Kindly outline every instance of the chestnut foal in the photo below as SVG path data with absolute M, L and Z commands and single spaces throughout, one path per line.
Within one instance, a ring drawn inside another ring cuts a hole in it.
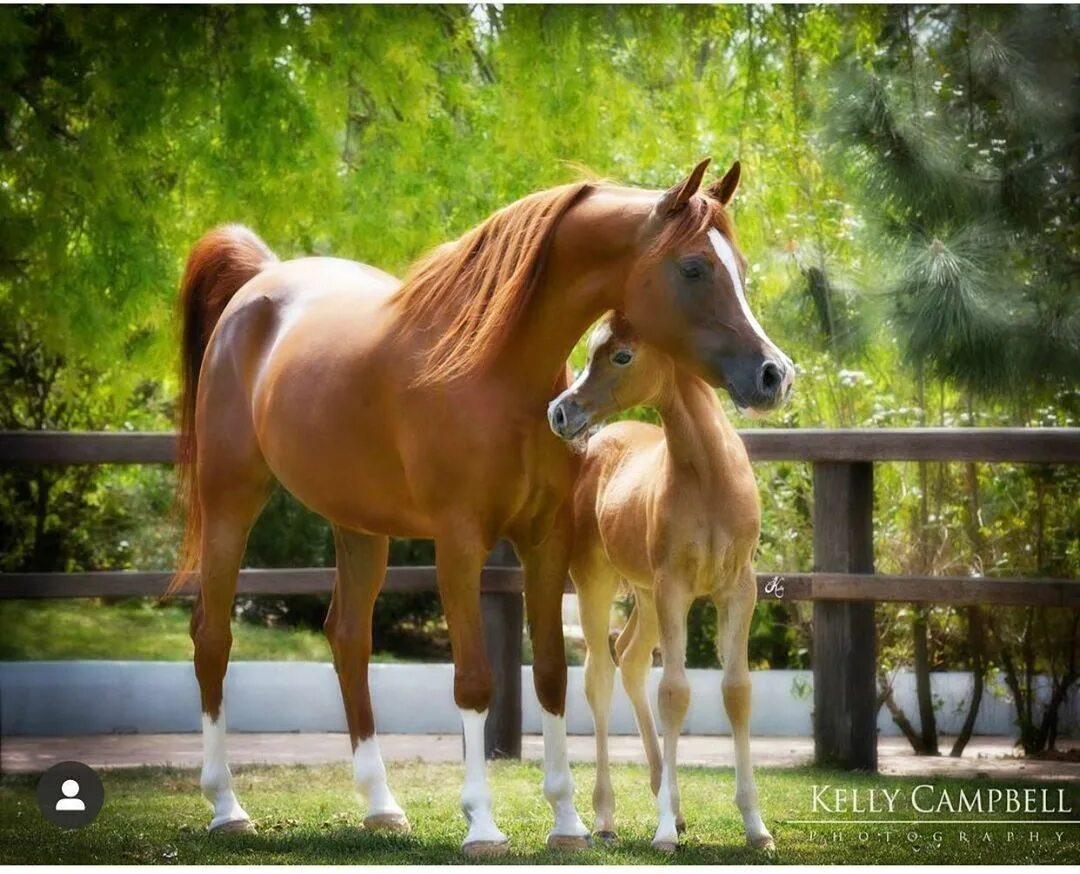
M 723 696 L 735 743 L 736 795 L 750 846 L 771 849 L 773 840 L 761 817 L 751 765 L 748 728 L 751 692 L 747 645 L 757 593 L 751 562 L 759 538 L 760 512 L 756 483 L 742 442 L 725 415 L 712 388 L 659 351 L 640 343 L 630 324 L 611 313 L 590 336 L 588 364 L 581 377 L 552 403 L 549 413 L 555 432 L 571 440 L 606 415 L 643 403 L 657 408 L 664 428 L 629 420 L 609 425 L 590 438 L 574 498 L 575 542 L 570 571 L 578 594 L 581 621 L 587 644 L 586 693 L 594 717 L 597 752 L 597 779 L 593 798 L 598 836 L 614 839 L 614 801 L 607 756 L 607 730 L 615 667 L 608 644 L 611 603 L 624 579 L 634 590 L 635 607 L 615 646 L 624 685 L 633 706 L 658 800 L 659 822 L 652 846 L 674 853 L 683 827 L 676 769 L 676 744 L 691 698 L 685 667 L 688 610 L 696 597 L 709 596 L 718 612 L 717 648 L 723 662 Z M 658 702 L 663 731 L 662 756 L 646 692 L 646 679 L 658 637 L 664 662 Z M 790 391 L 792 366 L 782 379 L 781 398 Z

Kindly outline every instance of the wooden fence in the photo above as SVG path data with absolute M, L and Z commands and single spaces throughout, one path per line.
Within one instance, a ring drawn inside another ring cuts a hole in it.
M 876 770 L 876 653 L 875 602 L 1035 605 L 1080 608 L 1080 580 L 886 576 L 873 573 L 873 464 L 892 461 L 938 461 L 1073 464 L 1080 462 L 1080 429 L 966 429 L 752 430 L 739 432 L 755 461 L 801 461 L 814 465 L 814 572 L 758 574 L 759 597 L 776 598 L 780 582 L 785 600 L 813 600 L 814 729 L 816 758 L 820 762 L 851 769 Z M 521 572 L 506 544 L 497 545 L 480 581 L 486 645 L 496 683 L 487 726 L 487 749 L 491 755 L 521 756 L 521 647 L 523 616 Z M 0 432 L 0 465 L 173 464 L 177 439 L 170 433 L 98 433 Z M 0 574 L 0 598 L 60 598 L 106 596 L 157 596 L 165 589 L 170 572 L 124 572 Z M 328 593 L 333 581 L 333 569 L 242 570 L 238 591 L 249 594 Z M 385 591 L 435 590 L 433 567 L 390 567 Z

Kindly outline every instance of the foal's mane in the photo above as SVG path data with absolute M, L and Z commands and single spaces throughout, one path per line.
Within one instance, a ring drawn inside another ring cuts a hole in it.
M 592 188 L 591 183 L 580 182 L 532 194 L 501 209 L 455 241 L 442 245 L 415 263 L 394 298 L 401 325 L 419 328 L 447 326 L 427 352 L 427 368 L 417 376 L 415 383 L 432 385 L 449 381 L 489 363 L 511 331 L 520 322 L 539 283 L 553 234 L 562 216 Z

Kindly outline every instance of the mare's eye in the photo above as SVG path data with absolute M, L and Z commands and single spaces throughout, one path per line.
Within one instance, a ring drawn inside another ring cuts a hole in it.
M 702 278 L 705 273 L 705 269 L 703 265 L 700 261 L 695 259 L 690 261 L 680 262 L 678 269 L 683 278 L 690 280 L 697 280 Z
M 611 361 L 618 366 L 624 366 L 630 363 L 633 357 L 633 353 L 630 350 L 622 349 L 615 352 L 611 357 Z

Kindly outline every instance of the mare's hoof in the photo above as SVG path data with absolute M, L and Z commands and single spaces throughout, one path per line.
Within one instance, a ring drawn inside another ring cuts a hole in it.
M 576 851 L 590 848 L 592 845 L 592 838 L 590 834 L 582 835 L 565 835 L 549 834 L 547 841 L 547 849 L 555 851 Z
M 678 846 L 677 842 L 664 840 L 654 840 L 652 842 L 652 847 L 659 852 L 670 855 L 676 853 Z
M 488 858 L 502 856 L 508 852 L 509 846 L 508 840 L 498 841 L 485 841 L 484 840 L 467 843 L 462 846 L 462 851 L 465 856 L 469 858 Z
M 209 834 L 247 834 L 252 835 L 256 834 L 256 830 L 252 822 L 248 819 L 231 820 L 209 828 Z
M 370 815 L 364 818 L 363 825 L 366 830 L 373 832 L 386 832 L 402 834 L 408 834 L 412 828 L 404 813 L 383 813 Z
M 614 846 L 618 844 L 618 837 L 616 831 L 602 830 L 594 833 L 595 839 L 606 846 Z
M 765 835 L 754 838 L 747 838 L 747 843 L 751 848 L 768 853 L 775 853 L 776 847 L 772 835 Z
M 687 829 L 686 822 L 682 819 L 678 819 L 676 822 L 676 828 L 677 834 L 681 835 L 685 833 Z

